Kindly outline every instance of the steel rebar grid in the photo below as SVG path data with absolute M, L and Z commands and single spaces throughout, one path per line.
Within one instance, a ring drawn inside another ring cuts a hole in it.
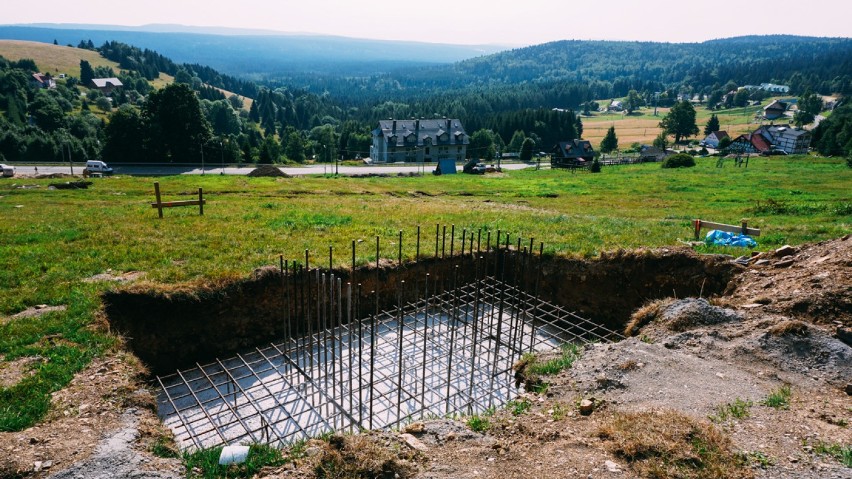
M 332 430 L 355 430 L 372 423 L 374 428 L 396 427 L 414 418 L 481 412 L 494 403 L 503 404 L 517 393 L 510 373 L 513 360 L 529 350 L 547 351 L 567 342 L 607 341 L 619 338 L 618 334 L 559 307 L 540 301 L 515 285 L 509 285 L 489 276 L 459 287 L 379 313 L 364 327 L 361 320 L 342 324 L 343 297 L 338 281 L 328 295 L 338 303 L 327 307 L 329 327 L 322 331 L 309 329 L 308 333 L 232 358 L 159 378 L 163 388 L 160 400 L 160 413 L 183 448 L 199 448 L 251 440 L 283 444 Z M 354 362 L 366 366 L 374 364 L 372 383 L 353 370 Z M 511 330 L 500 337 L 491 333 L 502 326 Z M 351 314 L 352 299 L 345 304 Z M 318 361 L 330 352 L 329 361 Z

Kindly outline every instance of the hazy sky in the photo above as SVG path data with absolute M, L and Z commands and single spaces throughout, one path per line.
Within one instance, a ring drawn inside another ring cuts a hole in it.
M 31 23 L 75 23 L 133 25 L 156 23 L 266 29 L 288 32 L 307 32 L 359 37 L 444 43 L 527 45 L 562 39 L 604 39 L 684 42 L 751 34 L 785 33 L 820 36 L 851 36 L 852 1 L 847 0 L 772 0 L 768 2 L 721 2 L 685 0 L 525 0 L 506 2 L 483 0 L 402 0 L 380 1 L 328 0 L 254 0 L 240 1 L 152 0 L 117 2 L 110 0 L 40 0 L 35 3 L 18 0 L 6 0 L 0 14 L 0 24 Z

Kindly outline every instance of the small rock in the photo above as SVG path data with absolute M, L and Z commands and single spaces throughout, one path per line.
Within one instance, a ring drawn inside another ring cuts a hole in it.
M 53 465 L 53 461 L 51 460 L 47 460 L 42 463 L 42 468 L 44 469 L 48 469 L 52 467 Z
M 413 449 L 419 451 L 424 452 L 428 451 L 428 447 L 422 442 L 410 434 L 406 433 L 400 434 L 400 438 L 404 440 L 407 445 Z
M 579 408 L 581 414 L 586 416 L 591 414 L 594 410 L 594 402 L 590 400 L 586 399 L 581 401 Z
M 847 384 L 845 388 L 845 390 L 846 394 L 852 396 L 852 384 Z
M 790 266 L 794 263 L 794 259 L 788 258 L 783 260 L 779 261 L 774 264 L 774 267 L 779 268 L 786 268 Z
M 40 472 L 42 469 L 43 464 L 42 461 L 35 461 L 33 464 L 33 471 L 36 472 Z
M 761 266 L 766 265 L 770 263 L 770 261 L 766 259 L 758 259 L 754 264 L 754 266 Z
M 612 461 L 606 459 L 605 464 L 605 465 L 608 471 L 611 472 L 621 472 L 621 471 L 618 465 Z
M 788 459 L 789 462 L 792 463 L 797 463 L 799 459 L 793 456 L 789 456 Z
M 304 452 L 307 457 L 312 457 L 317 455 L 320 454 L 321 450 L 320 448 L 315 446 L 311 446 L 311 447 L 306 448 Z
M 792 255 L 797 252 L 796 248 L 789 245 L 785 245 L 775 250 L 774 256 L 779 257 L 783 257 Z
M 420 422 L 416 422 L 406 426 L 404 429 L 404 432 L 412 434 L 422 433 L 425 431 L 425 427 L 424 423 Z

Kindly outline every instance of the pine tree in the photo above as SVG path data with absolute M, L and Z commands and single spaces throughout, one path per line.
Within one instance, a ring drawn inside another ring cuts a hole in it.
M 583 129 L 583 124 L 580 116 L 579 115 L 576 117 L 575 126 L 577 137 L 577 139 L 582 139 Z
M 81 71 L 80 75 L 81 85 L 88 87 L 94 77 L 94 71 L 88 61 L 84 60 L 80 60 L 80 69 Z
M 616 150 L 618 147 L 618 140 L 616 135 L 614 126 L 611 126 L 607 132 L 600 145 L 600 151 L 603 153 L 609 153 Z
M 712 114 L 706 125 L 704 129 L 704 134 L 707 135 L 711 134 L 712 132 L 719 131 L 720 127 L 720 124 L 716 114 Z

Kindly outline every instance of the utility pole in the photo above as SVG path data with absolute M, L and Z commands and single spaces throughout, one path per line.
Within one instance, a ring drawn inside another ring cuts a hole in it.
M 202 166 L 202 170 L 201 174 L 204 175 L 205 173 L 204 162 L 204 158 L 203 147 L 204 147 L 203 143 L 204 142 L 200 143 L 201 154 Z
M 223 141 L 220 137 L 220 151 L 221 155 L 222 167 L 220 174 L 220 175 L 224 175 L 225 171 L 224 154 Z

